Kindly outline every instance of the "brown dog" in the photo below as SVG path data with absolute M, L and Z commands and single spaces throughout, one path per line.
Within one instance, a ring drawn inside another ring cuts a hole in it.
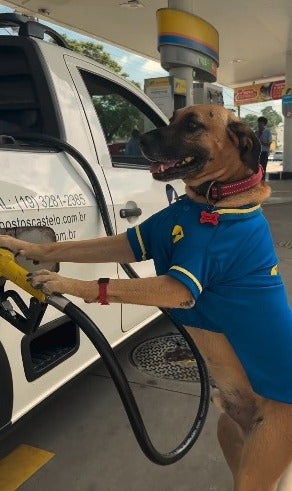
M 158 277 L 126 280 L 112 279 L 107 285 L 107 297 L 109 301 L 135 304 L 154 305 L 170 308 L 175 318 L 184 324 L 200 350 L 218 387 L 214 400 L 223 410 L 218 422 L 218 438 L 228 464 L 233 474 L 235 491 L 275 491 L 292 460 L 292 381 L 291 377 L 292 333 L 292 316 L 286 300 L 284 288 L 277 271 L 276 260 L 268 227 L 261 213 L 260 204 L 270 196 L 270 189 L 261 179 L 259 164 L 260 145 L 253 132 L 230 112 L 219 106 L 193 106 L 176 111 L 169 126 L 144 134 L 141 139 L 141 146 L 146 157 L 153 162 L 151 170 L 155 179 L 166 181 L 180 178 L 184 180 L 188 197 L 169 207 L 126 234 L 93 240 L 40 245 L 28 243 L 1 235 L 0 244 L 35 260 L 59 262 L 112 262 L 128 263 L 153 257 Z M 96 282 L 71 279 L 43 270 L 32 275 L 32 285 L 40 288 L 47 294 L 55 292 L 71 294 L 92 302 L 100 300 Z M 276 357 L 275 367 L 271 367 L 271 361 Z

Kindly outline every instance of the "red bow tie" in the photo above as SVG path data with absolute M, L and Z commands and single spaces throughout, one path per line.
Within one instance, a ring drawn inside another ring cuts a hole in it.
M 212 225 L 217 226 L 219 222 L 219 213 L 217 212 L 212 212 L 212 213 L 204 211 L 201 211 L 200 219 L 200 223 L 203 224 L 207 223 Z

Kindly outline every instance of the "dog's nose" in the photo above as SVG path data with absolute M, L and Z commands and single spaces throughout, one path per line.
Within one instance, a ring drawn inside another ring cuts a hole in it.
M 149 145 L 149 137 L 147 133 L 140 135 L 140 139 L 139 143 L 142 150 L 142 151 L 146 150 Z
M 150 146 L 150 144 L 152 148 L 158 138 L 159 139 L 158 135 L 159 131 L 157 128 L 156 130 L 152 130 L 141 135 L 140 138 L 140 144 L 142 148 L 146 148 Z
M 145 133 L 141 135 L 140 138 L 140 144 L 142 147 L 145 143 L 146 145 L 146 142 L 148 138 L 147 133 Z

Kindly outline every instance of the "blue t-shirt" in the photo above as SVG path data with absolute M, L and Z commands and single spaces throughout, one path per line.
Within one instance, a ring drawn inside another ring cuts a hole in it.
M 232 345 L 243 366 L 255 392 L 265 397 L 283 402 L 292 403 L 292 313 L 288 303 L 285 289 L 277 267 L 277 260 L 269 227 L 260 206 L 246 206 L 238 209 L 216 208 L 211 211 L 210 207 L 196 203 L 188 198 L 184 198 L 152 216 L 139 225 L 127 230 L 129 241 L 137 261 L 153 259 L 157 275 L 168 275 L 183 283 L 190 290 L 196 302 L 192 309 L 169 309 L 169 313 L 178 323 L 224 334 Z M 218 225 L 200 222 L 201 213 L 207 213 L 207 218 L 217 213 Z
M 258 138 L 259 138 L 261 145 L 261 151 L 263 151 L 268 152 L 270 149 L 270 145 L 272 142 L 272 136 L 271 132 L 268 128 L 264 128 L 262 132 L 261 133 L 257 130 L 255 133 Z

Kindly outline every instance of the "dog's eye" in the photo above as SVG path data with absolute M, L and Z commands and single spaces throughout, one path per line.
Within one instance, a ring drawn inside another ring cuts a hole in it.
M 193 120 L 189 120 L 187 126 L 188 131 L 196 131 L 200 129 L 203 129 L 204 126 L 197 121 Z
M 190 121 L 189 124 L 189 128 L 191 129 L 195 129 L 197 127 L 197 123 L 194 121 Z

